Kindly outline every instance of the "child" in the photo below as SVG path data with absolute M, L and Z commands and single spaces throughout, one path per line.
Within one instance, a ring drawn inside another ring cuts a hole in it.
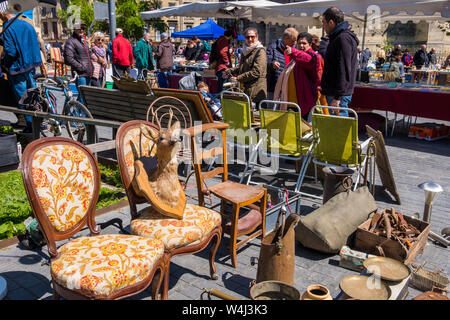
M 222 116 L 221 107 L 219 99 L 215 98 L 210 92 L 209 94 L 209 89 L 208 85 L 204 82 L 199 82 L 197 85 L 198 90 L 201 92 L 203 98 L 207 104 L 214 119 L 215 120 L 221 120 Z

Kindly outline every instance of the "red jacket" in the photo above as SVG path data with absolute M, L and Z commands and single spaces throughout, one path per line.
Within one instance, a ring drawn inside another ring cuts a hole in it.
M 120 34 L 113 40 L 112 49 L 112 63 L 117 65 L 126 66 L 131 66 L 133 63 L 133 57 L 132 48 L 130 42 L 126 39 Z
M 316 104 L 318 96 L 318 90 L 321 80 L 321 56 L 314 52 L 311 48 L 306 51 L 303 51 L 293 48 L 290 56 L 296 63 L 294 69 L 294 75 L 297 92 L 297 96 L 302 115 L 309 113 L 312 108 Z
M 227 69 L 231 67 L 231 56 L 229 52 L 229 40 L 224 36 L 222 36 L 217 39 L 216 47 L 217 51 L 217 57 L 218 57 L 216 66 L 215 71 L 216 73 L 224 69 Z

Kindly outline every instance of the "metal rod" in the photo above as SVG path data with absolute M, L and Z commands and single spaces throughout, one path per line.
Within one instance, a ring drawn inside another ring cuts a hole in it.
M 433 232 L 434 231 L 430 231 L 428 237 L 440 243 L 446 247 L 449 247 L 450 245 L 450 241 Z

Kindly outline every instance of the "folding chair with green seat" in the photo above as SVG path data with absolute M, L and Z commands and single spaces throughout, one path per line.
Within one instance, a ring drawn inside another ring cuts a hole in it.
M 329 166 L 335 165 L 344 166 L 356 169 L 358 173 L 354 187 L 354 191 L 360 182 L 362 173 L 362 169 L 369 165 L 373 167 L 373 173 L 370 177 L 374 177 L 374 168 L 373 161 L 368 163 L 369 157 L 374 155 L 374 147 L 371 142 L 374 138 L 369 138 L 362 143 L 358 142 L 358 115 L 353 109 L 345 108 L 348 112 L 353 114 L 355 117 L 344 117 L 333 115 L 328 115 L 316 113 L 316 111 L 325 108 L 337 110 L 344 109 L 339 107 L 321 106 L 315 106 L 312 115 L 313 154 L 313 163 Z M 367 173 L 366 175 L 364 184 L 367 182 Z
M 230 139 L 227 139 L 228 146 L 235 147 L 243 150 L 248 151 L 248 159 L 245 155 L 245 168 L 241 176 L 230 173 L 228 174 L 240 178 L 239 183 L 242 183 L 248 172 L 250 164 L 256 161 L 257 151 L 261 143 L 258 139 L 256 130 L 252 128 L 253 117 L 251 109 L 251 103 L 249 98 L 245 93 L 229 91 L 222 91 L 220 95 L 223 119 L 224 122 L 229 124 L 229 128 L 226 133 L 231 136 Z
M 264 100 L 260 102 L 259 114 L 260 112 L 261 125 L 259 133 L 260 139 L 267 141 L 266 146 L 265 153 L 271 157 L 274 157 L 291 160 L 303 160 L 301 168 L 297 178 L 295 189 L 293 190 L 295 193 L 308 195 L 299 191 L 312 155 L 312 148 L 310 135 L 302 136 L 302 128 L 301 109 L 297 104 L 289 102 L 284 102 L 269 100 Z M 273 104 L 275 108 L 280 103 L 286 104 L 297 110 L 272 110 L 260 107 L 264 104 Z M 253 164 L 250 171 L 249 182 L 253 173 L 255 164 Z

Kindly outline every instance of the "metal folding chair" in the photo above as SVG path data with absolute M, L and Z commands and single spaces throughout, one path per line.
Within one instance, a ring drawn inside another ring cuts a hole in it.
M 302 160 L 302 165 L 298 174 L 295 187 L 292 191 L 299 196 L 302 195 L 314 196 L 299 191 L 306 173 L 306 170 L 311 160 L 312 153 L 311 136 L 310 134 L 303 136 L 303 125 L 301 117 L 301 109 L 297 104 L 290 102 L 283 102 L 271 100 L 264 100 L 260 102 L 259 109 L 261 124 L 259 132 L 259 139 L 266 142 L 260 146 L 260 152 L 271 158 L 276 158 L 290 160 Z M 285 104 L 296 110 L 276 110 L 278 104 Z M 255 165 L 262 166 L 255 161 L 251 167 L 249 175 L 248 183 L 252 183 L 251 178 L 254 171 Z M 261 108 L 264 104 L 269 105 L 273 105 L 273 109 L 265 108 Z M 280 167 L 276 167 L 278 172 Z M 300 202 L 297 202 L 298 207 Z
M 356 169 L 358 173 L 353 190 L 359 186 L 363 168 L 365 171 L 365 179 L 364 184 L 368 182 L 367 166 L 371 167 L 372 184 L 376 178 L 374 178 L 375 170 L 374 161 L 368 159 L 374 156 L 375 148 L 372 136 L 361 143 L 358 140 L 358 115 L 353 109 L 345 108 L 348 112 L 353 114 L 355 117 L 344 117 L 333 115 L 328 115 L 316 113 L 316 110 L 326 108 L 334 110 L 340 110 L 345 109 L 340 107 L 320 106 L 315 106 L 312 116 L 313 154 L 313 163 L 328 166 L 335 165 L 344 166 Z
M 229 129 L 227 130 L 227 134 L 229 137 L 227 143 L 228 147 L 234 148 L 248 152 L 248 157 L 244 154 L 245 169 L 243 171 L 241 175 L 229 173 L 231 175 L 239 178 L 239 183 L 242 183 L 248 172 L 251 163 L 255 162 L 256 160 L 258 149 L 261 144 L 261 139 L 258 139 L 257 131 L 251 126 L 254 124 L 250 98 L 245 93 L 230 91 L 222 91 L 220 94 L 223 121 L 229 125 Z M 234 152 L 230 154 L 234 155 Z M 238 153 L 238 155 L 243 153 Z

